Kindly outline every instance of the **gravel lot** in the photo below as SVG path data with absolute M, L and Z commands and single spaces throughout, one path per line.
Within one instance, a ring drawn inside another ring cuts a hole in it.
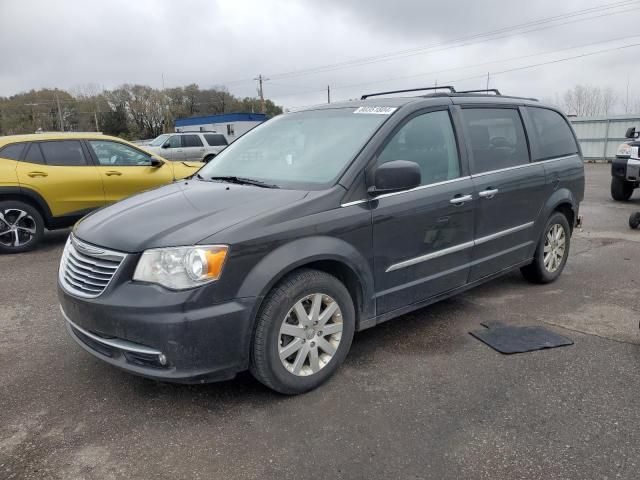
M 531 286 L 517 272 L 451 299 L 358 334 L 346 362 L 333 379 L 319 390 L 297 397 L 283 397 L 268 391 L 246 373 L 229 382 L 198 386 L 162 384 L 123 373 L 89 356 L 68 337 L 58 310 L 55 289 L 58 260 L 68 231 L 50 233 L 39 251 L 0 258 L 0 478 L 118 479 L 122 478 L 257 479 L 319 478 L 548 479 L 638 478 L 640 474 L 640 330 L 640 231 L 631 231 L 626 222 L 631 211 L 640 210 L 640 191 L 629 204 L 614 203 L 609 196 L 609 165 L 589 164 L 587 168 L 587 194 L 582 210 L 586 226 L 573 237 L 571 258 L 560 281 L 547 286 Z M 525 325 L 544 325 L 574 340 L 574 346 L 505 357 L 467 334 L 486 319 Z

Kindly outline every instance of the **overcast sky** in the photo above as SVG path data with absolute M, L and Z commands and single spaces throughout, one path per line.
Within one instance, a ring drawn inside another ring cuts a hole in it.
M 47 87 L 70 88 L 92 82 L 108 89 L 123 83 L 140 83 L 158 87 L 169 87 L 196 83 L 203 87 L 226 85 L 231 93 L 242 96 L 256 95 L 255 76 L 260 72 L 270 79 L 265 84 L 265 95 L 288 108 L 326 102 L 326 86 L 331 85 L 333 101 L 351 98 L 367 92 L 454 82 L 457 88 L 485 88 L 488 71 L 490 85 L 510 94 L 550 98 L 579 83 L 613 87 L 625 98 L 628 78 L 632 97 L 640 97 L 640 1 L 590 0 L 482 0 L 464 0 L 441 2 L 417 0 L 343 0 L 299 1 L 277 0 L 182 1 L 138 0 L 66 1 L 0 0 L 0 43 L 2 63 L 0 70 L 0 97 L 35 88 Z M 509 70 L 604 50 L 606 52 L 546 65 L 505 72 Z M 530 26 L 512 29 L 522 23 Z

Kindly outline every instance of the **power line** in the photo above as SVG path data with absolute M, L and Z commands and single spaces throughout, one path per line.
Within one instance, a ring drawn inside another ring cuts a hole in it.
M 562 62 L 596 55 L 640 46 L 640 43 L 635 43 L 611 48 L 564 58 L 555 60 L 522 66 L 496 72 L 491 72 L 492 76 L 538 67 Z M 445 83 L 458 82 L 480 78 L 485 78 L 485 74 L 454 80 L 449 80 Z
M 495 72 L 490 72 L 491 76 L 494 76 L 538 67 L 588 57 L 601 54 L 640 46 L 640 42 L 631 44 L 605 49 L 587 53 L 544 62 L 536 63 L 504 70 Z M 482 79 L 486 78 L 486 73 L 478 75 L 440 82 L 442 84 L 451 84 L 459 82 L 477 79 Z M 294 108 L 298 110 L 323 104 L 312 104 Z
M 365 65 L 373 63 L 422 54 L 427 50 L 431 50 L 437 47 L 448 46 L 447 48 L 440 48 L 435 51 L 440 51 L 461 46 L 465 46 L 480 42 L 467 43 L 471 40 L 483 39 L 482 41 L 504 38 L 513 34 L 503 35 L 496 38 L 486 38 L 512 31 L 565 19 L 637 4 L 637 0 L 626 0 L 600 6 L 576 11 L 502 28 L 496 30 L 436 43 L 426 46 L 358 59 L 306 69 L 278 74 L 271 74 L 271 78 L 278 79 L 325 72 L 345 68 Z M 621 13 L 625 13 L 634 9 L 611 13 L 579 19 L 554 25 L 548 25 L 542 28 L 530 29 L 523 32 L 515 32 L 519 34 L 526 33 L 552 28 L 570 23 L 574 23 Z M 454 45 L 462 42 L 468 42 L 461 45 Z
M 405 80 L 410 78 L 425 77 L 460 70 L 464 70 L 498 64 L 518 60 L 557 53 L 582 48 L 591 47 L 608 43 L 640 37 L 640 34 L 634 34 L 610 39 L 606 40 L 546 51 L 512 57 L 473 64 L 408 75 L 399 76 L 378 80 L 339 85 L 332 88 L 335 90 L 340 90 L 400 80 Z M 308 93 L 321 93 L 326 90 L 323 88 L 319 87 Z M 296 96 L 301 94 L 288 94 L 275 96 L 278 98 Z
M 638 0 L 626 0 L 597 6 L 531 21 L 494 30 L 458 38 L 420 47 L 367 57 L 294 71 L 271 74 L 272 79 L 289 78 L 366 65 L 373 63 L 429 53 L 428 51 L 436 48 L 436 52 L 508 37 L 513 35 L 529 33 L 565 25 L 629 12 L 636 9 L 611 12 L 600 15 L 595 15 L 570 21 L 545 26 L 541 28 L 530 28 L 524 31 L 513 31 L 566 19 L 637 4 Z M 243 83 L 251 79 L 243 79 L 223 83 L 227 85 L 237 83 Z M 495 36 L 506 32 L 512 32 L 505 35 Z M 481 40 L 471 42 L 469 40 Z
M 469 65 L 438 70 L 403 76 L 393 77 L 382 80 L 378 80 L 358 83 L 345 85 L 339 85 L 333 89 L 338 90 L 381 83 L 398 80 L 436 75 L 443 73 L 459 70 L 463 70 L 491 65 L 540 56 L 553 54 L 569 50 L 574 50 L 580 48 L 584 48 L 622 40 L 627 40 L 631 38 L 638 38 L 640 34 L 635 34 L 616 38 L 569 47 L 530 54 L 517 56 Z M 315 92 L 324 91 L 320 89 L 316 89 Z

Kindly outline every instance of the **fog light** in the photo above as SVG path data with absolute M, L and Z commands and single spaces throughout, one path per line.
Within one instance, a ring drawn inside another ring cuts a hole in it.
M 166 365 L 167 361 L 166 356 L 163 354 L 161 354 L 158 356 L 158 360 L 161 365 Z

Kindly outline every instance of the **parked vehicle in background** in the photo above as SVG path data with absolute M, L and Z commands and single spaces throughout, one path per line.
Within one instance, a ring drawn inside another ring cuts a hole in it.
M 0 137 L 0 253 L 23 252 L 34 248 L 42 238 L 44 230 L 68 227 L 89 212 L 141 191 L 146 190 L 190 176 L 201 167 L 202 163 L 168 162 L 118 138 L 97 134 L 52 133 Z
M 640 186 L 640 156 L 639 152 L 640 146 L 638 139 L 640 132 L 636 132 L 636 129 L 633 127 L 628 129 L 625 136 L 631 140 L 619 145 L 616 157 L 612 162 L 612 166 L 611 195 L 614 200 L 621 201 L 626 201 L 630 199 L 634 190 Z
M 216 132 L 189 132 L 187 133 L 178 133 L 164 134 L 159 136 L 144 147 L 148 151 L 162 155 L 165 159 L 183 161 L 199 161 L 208 162 L 223 150 L 228 144 L 224 135 Z
M 583 156 L 569 122 L 559 111 L 530 99 L 463 92 L 449 92 L 409 98 L 366 99 L 280 115 L 258 126 L 233 143 L 191 179 L 135 196 L 92 214 L 77 224 L 64 250 L 59 271 L 59 299 L 70 335 L 86 350 L 106 362 L 133 373 L 167 381 L 197 383 L 230 378 L 246 368 L 268 387 L 286 394 L 304 393 L 326 381 L 346 358 L 354 333 L 480 284 L 519 267 L 529 281 L 544 283 L 555 281 L 564 269 L 585 188 Z M 75 268 L 78 264 L 102 266 L 100 272 Z

